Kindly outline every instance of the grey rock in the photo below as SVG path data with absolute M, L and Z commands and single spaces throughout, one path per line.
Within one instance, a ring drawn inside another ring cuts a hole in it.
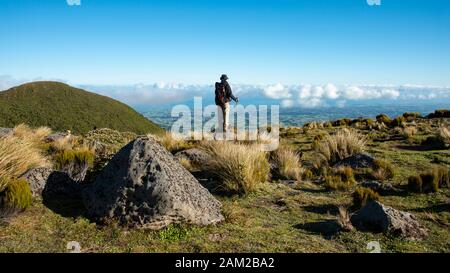
M 221 203 L 212 196 L 177 160 L 152 137 L 141 137 L 128 144 L 118 152 L 99 175 L 94 183 L 83 190 L 83 201 L 90 216 L 98 220 L 114 219 L 124 225 L 153 229 L 160 229 L 172 223 L 186 222 L 191 224 L 204 225 L 214 224 L 223 220 L 221 213 Z
M 338 167 L 342 167 L 340 166 L 350 167 L 354 169 L 361 168 L 372 168 L 374 165 L 374 159 L 371 155 L 363 153 L 360 153 L 344 159 L 340 161 L 333 166 Z
M 12 128 L 0 128 L 0 137 L 5 137 L 11 134 L 12 134 L 13 130 Z
M 187 159 L 192 163 L 198 166 L 202 166 L 206 164 L 210 161 L 211 157 L 211 155 L 204 151 L 196 148 L 191 148 L 193 149 L 189 149 L 181 151 L 175 154 L 175 159 L 179 160 L 183 158 Z
M 373 189 L 372 190 L 383 194 L 394 193 L 399 191 L 399 190 L 389 183 L 383 183 L 375 181 L 366 181 L 362 183 L 361 184 L 362 187 Z
M 20 179 L 25 179 L 28 183 L 34 198 L 41 195 L 43 190 L 44 190 L 46 184 L 49 177 L 53 171 L 52 169 L 48 168 L 35 168 L 29 170 L 20 177 Z
M 394 209 L 394 208 L 384 205 L 377 201 L 371 201 L 365 206 L 351 217 L 352 224 L 357 228 L 361 230 L 366 230 L 376 232 L 388 233 L 394 236 L 413 239 L 421 239 L 427 236 L 427 231 L 423 228 L 415 217 L 410 213 Z
M 60 139 L 61 139 L 65 138 L 69 136 L 67 133 L 58 132 L 47 136 L 44 140 L 47 142 L 54 142 Z
M 69 175 L 71 179 L 72 179 L 77 182 L 83 182 L 85 179 L 87 172 L 89 168 L 89 164 L 85 162 L 71 162 L 61 167 L 60 171 L 65 173 Z

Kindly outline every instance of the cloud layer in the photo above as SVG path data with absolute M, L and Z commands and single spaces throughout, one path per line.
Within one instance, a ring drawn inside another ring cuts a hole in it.
M 293 107 L 314 108 L 328 106 L 344 107 L 350 102 L 381 102 L 431 100 L 450 101 L 450 87 L 435 87 L 404 85 L 402 86 L 353 85 L 348 85 L 338 86 L 333 84 L 315 85 L 306 84 L 300 85 L 284 85 L 279 83 L 271 85 L 232 85 L 235 95 L 240 97 L 241 100 L 246 102 L 266 100 L 272 103 L 278 103 L 285 108 Z M 192 100 L 194 96 L 200 96 L 211 99 L 214 94 L 214 89 L 213 85 L 156 84 L 150 85 L 116 86 L 81 86 L 84 88 L 107 95 L 131 104 L 159 104 L 180 103 Z
M 256 85 L 242 84 L 232 85 L 235 95 L 240 97 L 241 101 L 249 102 L 265 100 L 271 103 L 277 103 L 286 108 L 293 107 L 312 108 L 328 106 L 344 107 L 350 102 L 389 102 L 403 100 L 403 101 L 432 100 L 441 102 L 450 101 L 450 87 L 442 87 L 407 85 L 396 86 L 392 85 L 336 85 L 331 83 L 320 85 L 303 84 L 295 85 L 285 85 L 279 83 L 270 85 Z M 159 105 L 191 102 L 194 96 L 200 96 L 212 100 L 214 93 L 214 85 L 197 85 L 157 83 L 153 84 L 143 84 L 116 86 L 84 85 L 76 85 L 81 88 L 117 99 L 131 105 Z M 0 75 L 0 90 L 4 90 L 27 81 L 20 80 L 7 76 Z

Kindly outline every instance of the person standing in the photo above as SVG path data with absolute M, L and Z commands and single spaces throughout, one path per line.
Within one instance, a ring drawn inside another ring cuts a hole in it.
M 222 132 L 227 132 L 229 125 L 229 112 L 230 108 L 229 104 L 231 99 L 238 103 L 238 98 L 233 95 L 231 88 L 227 80 L 229 79 L 227 75 L 223 74 L 220 78 L 220 82 L 216 82 L 215 87 L 215 102 L 218 108 L 219 126 Z

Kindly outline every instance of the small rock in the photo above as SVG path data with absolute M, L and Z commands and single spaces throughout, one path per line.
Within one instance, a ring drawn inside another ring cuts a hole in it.
M 422 227 L 416 218 L 410 213 L 394 209 L 394 208 L 384 205 L 377 201 L 371 201 L 365 206 L 351 217 L 352 225 L 361 230 L 366 230 L 376 232 L 388 233 L 392 235 L 405 238 L 418 239 L 424 238 L 427 234 L 426 230 Z
M 394 193 L 399 192 L 399 189 L 395 188 L 392 184 L 388 183 L 383 183 L 375 181 L 367 181 L 360 184 L 362 185 L 360 186 L 371 189 L 383 195 L 384 194 L 390 194 Z
M 0 137 L 5 137 L 12 134 L 13 130 L 12 128 L 0 128 Z
M 58 132 L 53 134 L 47 136 L 47 138 L 46 136 L 44 140 L 46 141 L 44 142 L 54 142 L 60 139 L 62 139 L 67 137 L 70 135 L 67 133 Z
M 371 155 L 363 153 L 360 153 L 344 159 L 340 161 L 333 166 L 338 167 L 342 167 L 340 166 L 350 167 L 354 169 L 361 168 L 372 168 L 374 165 L 374 159 Z
M 208 153 L 202 150 L 195 148 L 191 148 L 193 149 L 189 149 L 181 151 L 175 154 L 175 159 L 180 160 L 181 158 L 185 158 L 189 160 L 192 163 L 198 166 L 202 166 L 206 164 L 210 161 L 211 157 Z

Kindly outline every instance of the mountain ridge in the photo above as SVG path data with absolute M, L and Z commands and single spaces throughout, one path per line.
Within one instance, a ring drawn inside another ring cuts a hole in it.
M 128 131 L 140 134 L 152 133 L 153 134 L 159 134 L 163 132 L 163 129 L 127 105 L 117 100 L 81 89 L 73 87 L 64 83 L 52 81 L 37 81 L 23 84 L 0 92 L 0 127 L 13 127 L 21 123 L 25 123 L 31 126 L 47 126 L 55 130 L 63 131 L 70 130 L 76 133 L 85 133 L 96 128 L 109 128 L 120 131 Z

